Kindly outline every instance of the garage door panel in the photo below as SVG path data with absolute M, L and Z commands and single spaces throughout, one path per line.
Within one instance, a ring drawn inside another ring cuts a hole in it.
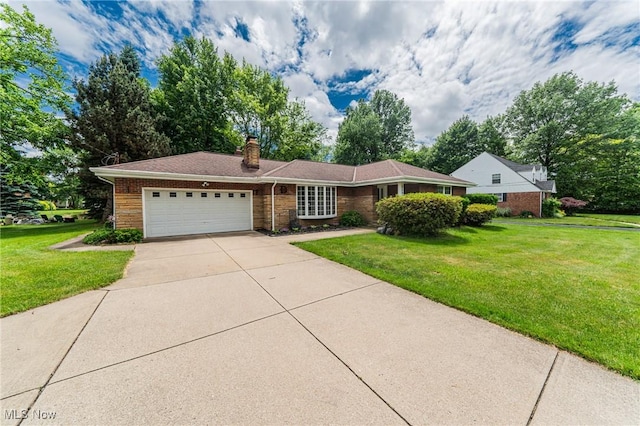
M 150 237 L 247 230 L 251 230 L 251 194 L 239 192 L 204 191 L 145 190 L 145 224 L 146 236 Z M 187 192 L 191 192 L 193 197 L 186 197 Z M 169 193 L 175 193 L 175 197 L 170 197 Z M 207 197 L 200 196 L 203 192 Z M 153 193 L 159 195 L 154 198 Z M 228 194 L 233 194 L 232 198 Z

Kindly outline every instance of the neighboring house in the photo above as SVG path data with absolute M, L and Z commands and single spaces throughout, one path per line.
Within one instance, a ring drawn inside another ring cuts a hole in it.
M 354 210 L 359 211 L 370 224 L 376 221 L 375 204 L 380 198 L 411 192 L 439 192 L 452 195 L 464 195 L 472 183 L 453 177 L 437 173 L 392 160 L 359 166 L 353 166 L 296 160 L 289 162 L 260 159 L 259 146 L 255 138 L 249 137 L 244 149 L 233 155 L 199 152 L 107 166 L 90 168 L 98 177 L 113 184 L 115 228 L 137 228 L 143 230 L 145 237 L 151 237 L 259 229 L 277 230 L 289 226 L 292 220 L 298 220 L 302 226 L 336 223 L 345 211 Z
M 477 186 L 468 189 L 467 193 L 489 193 L 498 196 L 498 207 L 510 208 L 513 215 L 517 215 L 524 211 L 529 211 L 540 218 L 542 211 L 542 201 L 556 192 L 555 180 L 547 180 L 547 168 L 540 165 L 522 165 L 486 152 L 484 152 L 453 172 L 451 176 L 475 183 Z

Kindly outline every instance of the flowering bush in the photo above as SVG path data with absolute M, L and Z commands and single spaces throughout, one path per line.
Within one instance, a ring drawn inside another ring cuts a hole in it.
M 565 211 L 566 215 L 571 216 L 579 209 L 584 208 L 588 203 L 588 202 L 576 199 L 572 197 L 564 197 L 560 199 L 562 209 Z

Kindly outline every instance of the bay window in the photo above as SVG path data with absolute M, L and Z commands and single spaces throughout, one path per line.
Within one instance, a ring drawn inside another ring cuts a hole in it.
M 296 202 L 298 217 L 314 219 L 337 217 L 336 208 L 337 203 L 336 200 L 337 194 L 336 187 L 326 186 L 297 186 L 297 198 Z

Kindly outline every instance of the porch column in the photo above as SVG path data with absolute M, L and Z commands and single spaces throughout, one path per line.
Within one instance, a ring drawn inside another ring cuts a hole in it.
M 398 191 L 397 195 L 404 195 L 404 183 L 398 183 Z

